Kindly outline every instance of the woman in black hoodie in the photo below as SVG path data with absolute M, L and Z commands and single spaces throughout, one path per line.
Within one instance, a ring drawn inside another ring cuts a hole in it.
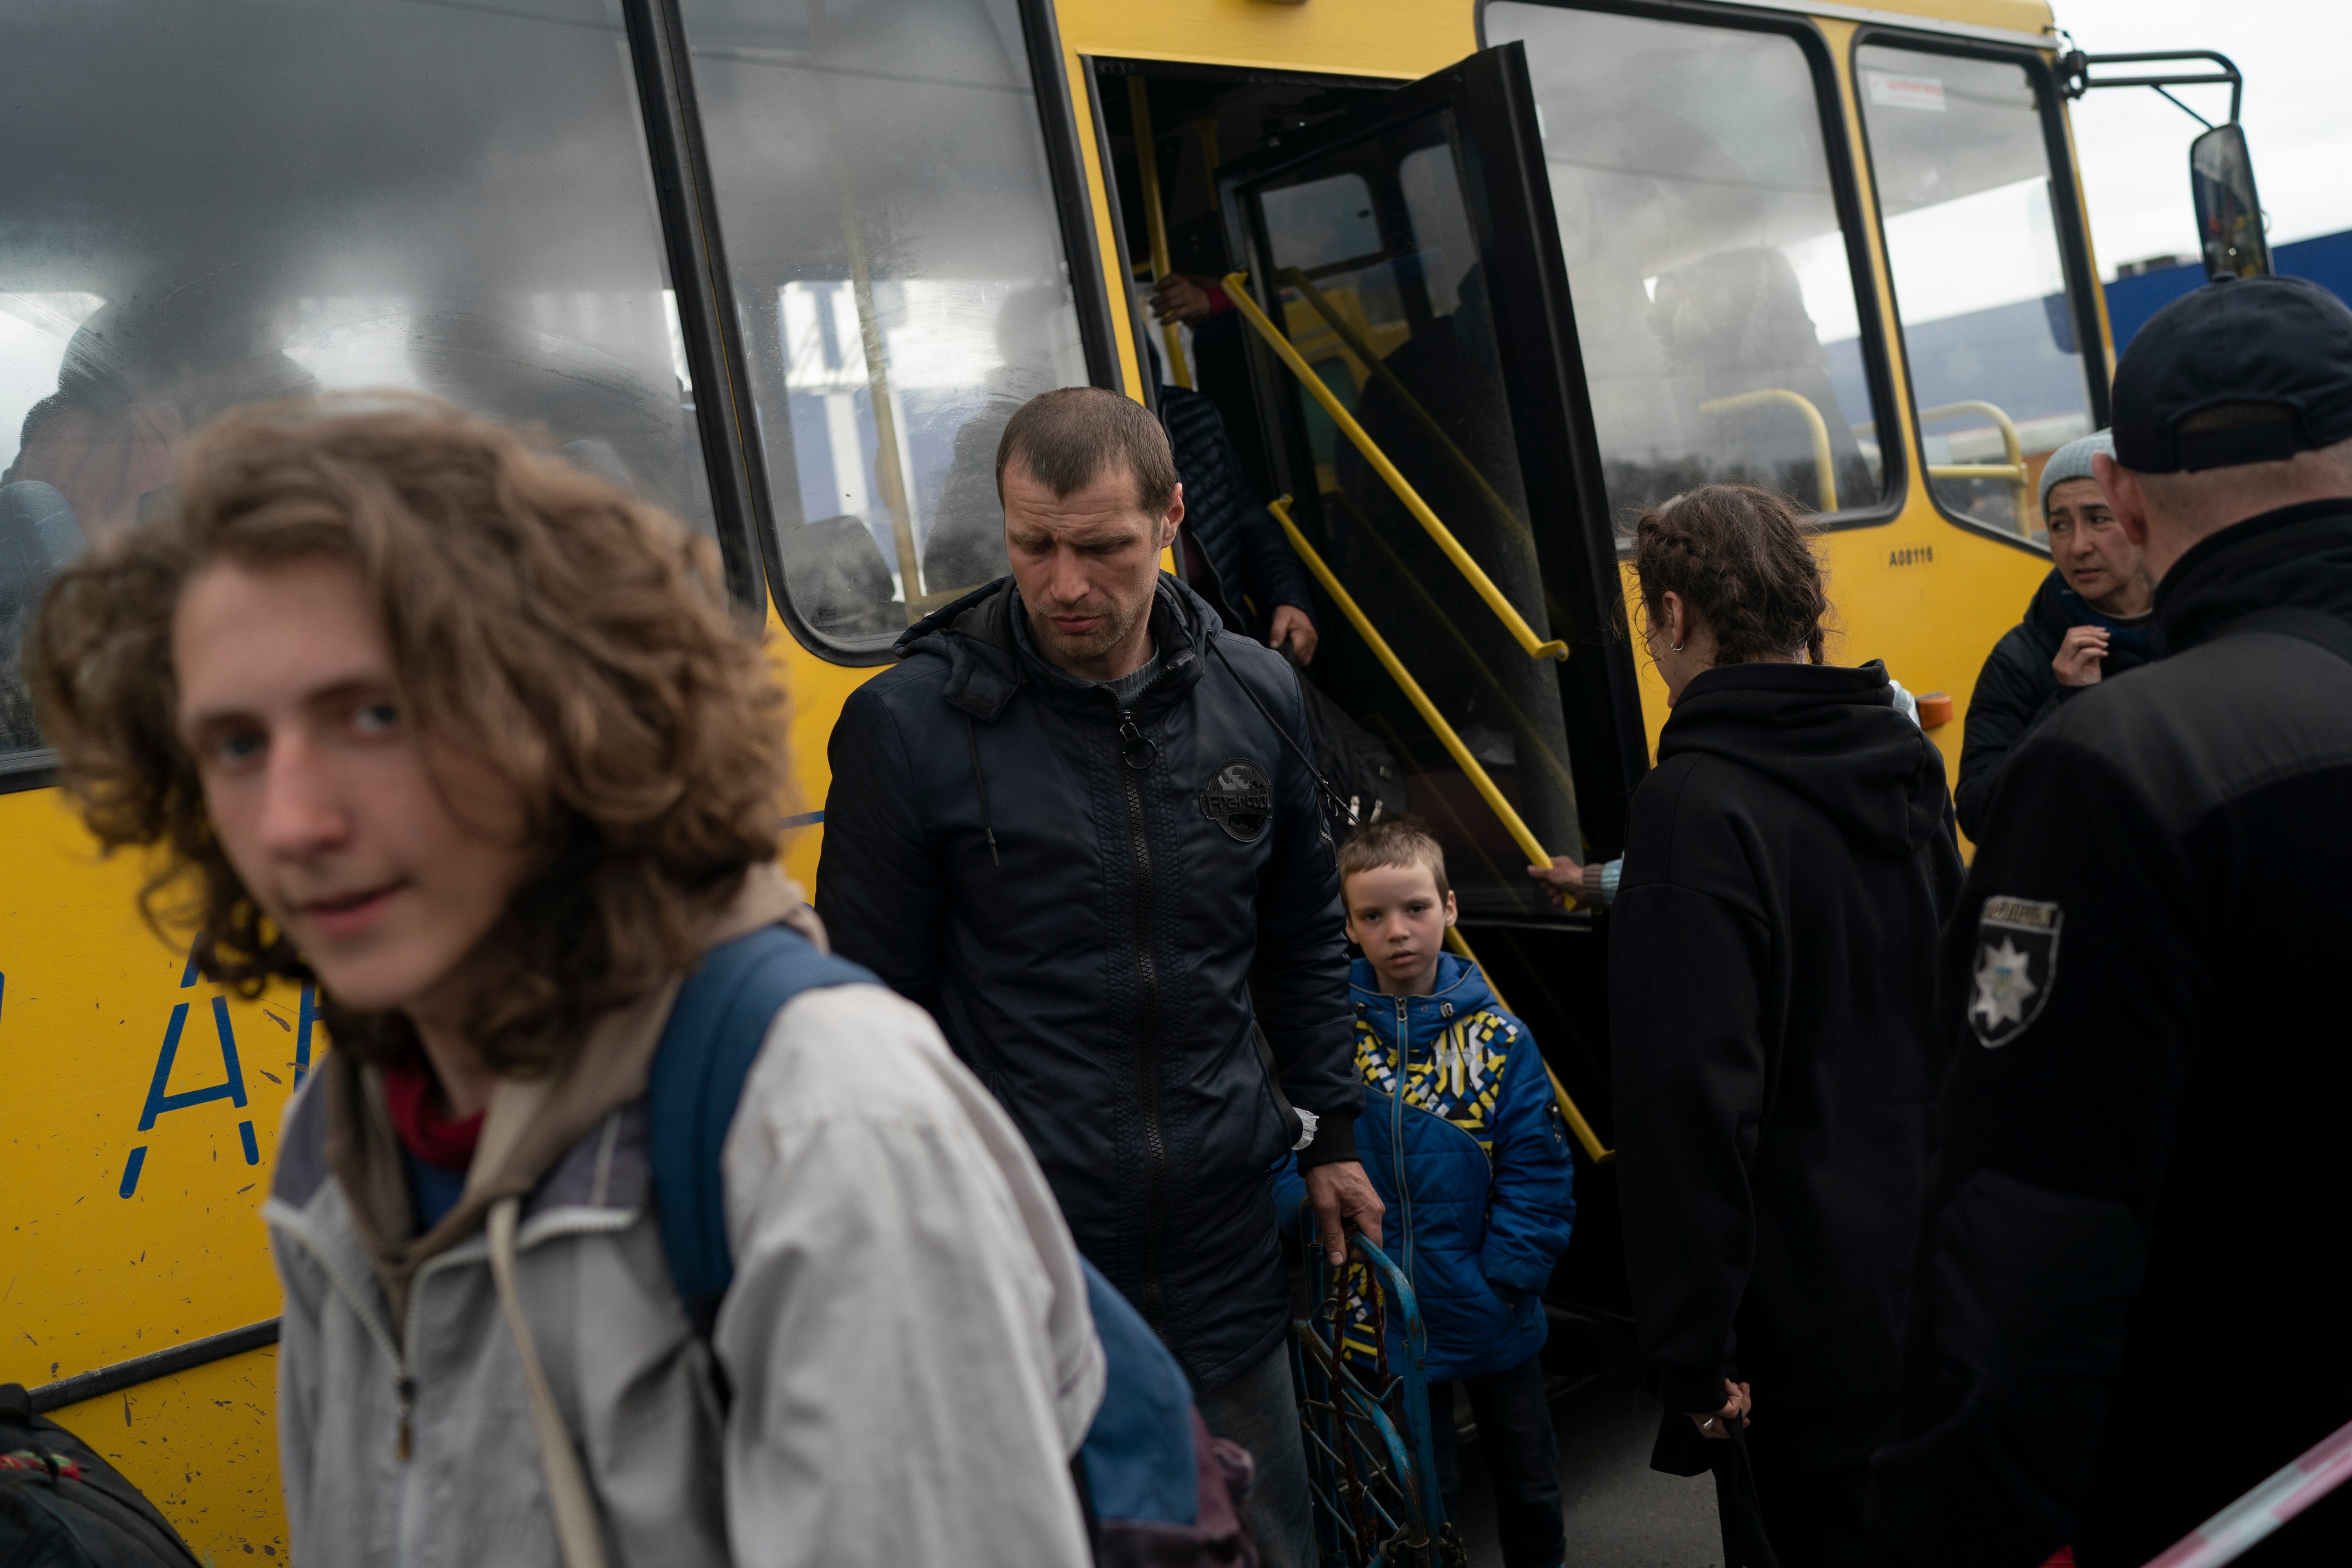
M 1940 1057 L 1931 1009 L 1937 931 L 1963 881 L 1941 755 L 1894 701 L 1882 664 L 1841 668 L 1822 662 L 1827 597 L 1807 527 L 1787 499 L 1748 485 L 1694 489 L 1639 519 L 1633 544 L 1647 644 L 1669 690 L 1657 764 L 1636 791 L 1611 938 L 1611 1002 L 1622 1202 L 1639 1338 L 1668 1412 L 1659 1462 L 1695 1471 L 1733 1423 L 1742 1426 L 1766 1531 L 1788 1568 L 1882 1561 L 1863 1522 L 1867 1459 L 1895 1416 L 1901 1331 Z

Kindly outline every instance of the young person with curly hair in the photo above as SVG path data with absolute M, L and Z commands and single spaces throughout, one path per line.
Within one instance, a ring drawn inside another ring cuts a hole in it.
M 758 642 L 733 626 L 711 542 L 510 434 L 427 399 L 376 399 L 236 414 L 184 449 L 164 515 L 107 541 L 52 582 L 36 628 L 34 688 L 68 790 L 102 845 L 152 857 L 142 905 L 158 930 L 193 928 L 197 967 L 249 994 L 274 980 L 317 982 L 335 1046 L 287 1108 L 265 1213 L 286 1295 L 278 1353 L 281 1453 L 292 1554 L 308 1568 L 344 1564 L 1084 1563 L 1089 1550 L 1067 1467 L 1103 1385 L 1076 1255 L 1034 1158 L 924 1013 L 823 952 L 822 930 L 774 864 L 784 795 L 783 702 Z M 793 965 L 805 984 L 772 1014 L 747 1012 L 740 1096 L 709 1134 L 724 1300 L 684 1292 L 663 1164 L 661 1094 L 712 973 L 749 975 L 733 998 L 766 996 L 759 963 Z
M 1828 595 L 1804 519 L 1787 499 L 1750 486 L 1709 485 L 1677 497 L 1639 519 L 1633 545 L 1644 638 L 1671 704 L 1654 769 L 1635 792 L 1611 937 L 1611 1000 L 1620 1187 L 1638 1334 L 1667 1411 L 1660 1459 L 1727 1474 L 1725 1441 L 1737 1432 L 1751 1462 L 1763 1527 L 1790 1568 L 1883 1562 L 1863 1522 L 1869 1456 L 1896 1416 L 1899 1347 L 1927 1154 L 1928 1115 L 1941 1056 L 1932 999 L 1937 932 L 1963 882 L 1941 755 L 1900 708 L 1879 662 L 1847 668 L 1823 663 Z

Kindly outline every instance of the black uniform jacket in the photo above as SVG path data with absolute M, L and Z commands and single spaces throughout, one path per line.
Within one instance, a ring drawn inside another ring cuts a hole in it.
M 2094 688 L 2060 686 L 2053 662 L 2067 631 L 2086 620 L 2069 607 L 2061 574 L 2053 568 L 2037 591 L 2021 622 L 2001 637 L 1980 671 L 1969 700 L 1954 795 L 1958 825 L 1973 840 L 1985 830 L 1992 794 L 2006 758 L 2032 728 L 2064 702 Z M 2101 663 L 2102 682 L 2148 661 L 2118 637 Z
M 2069 1541 L 2084 1564 L 2141 1563 L 2352 1416 L 2352 1184 L 2345 1129 L 2352 1081 L 2344 984 L 2352 930 L 2352 665 L 2307 641 L 2273 633 L 2223 635 L 2235 620 L 2268 606 L 2298 605 L 2352 621 L 2352 500 L 2286 508 L 2221 531 L 2183 555 L 2158 588 L 2166 658 L 2068 704 L 2016 752 L 1941 960 L 1941 1020 L 1954 1042 L 1906 1394 L 1905 1439 L 1877 1458 L 1873 1511 L 1895 1543 L 1921 1563 L 2026 1568 Z M 2352 1493 L 2337 1492 L 2243 1561 L 2352 1563 Z
M 1943 1048 L 1933 1029 L 1932 980 L 1937 934 L 1962 884 L 1941 755 L 1892 700 L 1882 666 L 1856 668 L 1776 664 L 1725 666 L 1695 678 L 1663 729 L 1658 764 L 1636 791 L 1611 938 L 1611 1003 L 1621 1188 L 1633 1295 L 1644 1357 L 1655 1363 L 1667 1415 L 1720 1406 L 1724 1378 L 1752 1382 L 1758 1410 L 1748 1440 L 1762 1465 L 1858 1464 L 1890 1428 L 1895 1408 L 1903 1314 L 1927 1159 L 1927 1119 Z
M 1146 745 L 1122 746 L 1119 712 L 1108 690 L 1070 689 L 1015 648 L 1009 616 L 1022 612 L 1009 576 L 932 614 L 899 639 L 903 662 L 857 689 L 835 726 L 816 904 L 837 950 L 932 1011 L 959 1056 L 982 1077 L 1028 1137 L 1081 1249 L 1136 1303 L 1205 1389 L 1246 1370 L 1281 1342 L 1289 1311 L 1269 1174 L 1290 1142 L 1252 1037 L 1253 997 L 1293 1105 L 1318 1112 L 1323 1126 L 1301 1163 L 1353 1157 L 1352 1119 L 1360 1105 L 1336 863 L 1321 835 L 1312 776 L 1240 686 L 1234 670 L 1302 746 L 1307 741 L 1298 678 L 1276 653 L 1227 632 L 1192 592 L 1163 574 L 1151 624 L 1165 669 L 1131 712 Z

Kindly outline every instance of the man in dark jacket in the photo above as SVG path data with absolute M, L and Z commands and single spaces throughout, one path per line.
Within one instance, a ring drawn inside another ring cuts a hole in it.
M 2098 465 L 2103 487 L 2158 579 L 2156 611 L 2165 659 L 2065 706 L 2014 756 L 1941 960 L 1940 1005 L 1953 1044 L 1906 1373 L 1905 1437 L 1876 1457 L 1873 1517 L 1898 1548 L 1928 1568 L 2028 1568 L 2070 1541 L 2084 1568 L 2143 1563 L 2352 1417 L 2352 1194 L 2340 1127 L 2352 1088 L 2341 997 L 2352 850 L 2352 310 L 2307 281 L 2263 278 L 2218 281 L 2167 306 L 2134 339 L 2115 377 L 2115 456 Z M 2336 1492 L 2240 1561 L 2267 1565 L 2352 1562 L 2352 1492 Z
M 2126 535 L 2092 473 L 2095 457 L 2113 454 L 2112 437 L 2104 431 L 2068 444 L 2053 453 L 2042 470 L 2040 499 L 2054 565 L 2032 601 L 2022 622 L 2002 637 L 1985 663 L 1969 700 L 1954 800 L 1961 829 L 1975 839 L 1986 819 L 2002 763 L 2036 723 L 2103 679 L 2147 663 L 2154 588 L 2138 547 Z
M 1013 572 L 911 626 L 897 646 L 904 662 L 858 689 L 835 727 L 817 905 L 837 949 L 925 1006 L 1025 1132 L 1082 1249 L 1132 1300 L 1188 1368 L 1211 1429 L 1252 1449 L 1259 1467 L 1252 1515 L 1270 1564 L 1311 1562 L 1305 1474 L 1286 1354 L 1288 1297 L 1272 1199 L 1271 1169 L 1296 1145 L 1327 1247 L 1344 1246 L 1343 1226 L 1378 1238 L 1381 1205 L 1355 1156 L 1352 1122 L 1359 1107 L 1336 865 L 1320 826 L 1297 676 L 1272 651 L 1225 631 L 1202 601 L 1157 567 L 1185 511 L 1164 431 L 1138 404 L 1082 387 L 1034 398 L 1007 424 L 996 459 Z M 1284 1112 L 1285 1099 L 1316 1122 L 1307 1142 Z

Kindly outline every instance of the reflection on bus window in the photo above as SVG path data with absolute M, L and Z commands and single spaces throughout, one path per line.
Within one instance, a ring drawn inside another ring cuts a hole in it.
M 754 0 L 687 0 L 683 7 L 728 255 L 741 310 L 786 591 L 803 623 L 848 652 L 881 649 L 913 619 L 1008 570 L 994 482 L 994 447 L 1010 414 L 1035 393 L 1087 380 L 1015 0 L 839 0 L 822 7 Z
M 617 7 L 611 0 L 530 0 L 528 7 L 441 7 L 375 0 L 300 6 L 229 0 L 197 7 L 144 0 L 79 0 L 10 7 L 0 31 L 9 58 L 46 61 L 0 100 L 1 275 L 17 289 L 0 298 L 0 767 L 38 747 L 16 665 L 26 620 L 47 577 L 75 552 L 164 503 L 174 453 L 188 433 L 233 405 L 327 389 L 396 387 L 431 392 L 492 416 L 546 426 L 570 455 L 707 528 L 703 478 Z
M 1863 107 L 1908 369 L 1925 437 L 1930 484 L 1946 510 L 2002 531 L 2047 542 L 2037 505 L 2039 474 L 2051 451 L 2093 428 L 2087 384 L 2055 221 L 2044 116 L 2033 79 L 2019 64 L 1868 46 L 1857 51 L 1857 89 Z
M 1542 638 L 1551 636 L 1537 531 L 1530 522 L 1485 274 L 1459 174 L 1460 153 L 1451 111 L 1444 111 L 1352 142 L 1295 177 L 1254 193 L 1286 334 L 1308 364 Z M 1292 389 L 1313 457 L 1323 530 L 1342 582 L 1543 844 L 1579 853 L 1583 841 L 1568 757 L 1558 666 L 1530 658 L 1362 453 L 1302 389 Z M 1524 868 L 1526 858 L 1439 739 L 1359 639 L 1335 638 L 1317 671 L 1345 685 L 1350 710 L 1391 748 L 1405 770 L 1409 795 L 1447 848 L 1450 878 L 1466 913 L 1542 916 Z
M 1884 471 L 1861 339 L 1850 252 L 1833 196 L 1816 82 L 1798 44 L 1786 36 L 1496 1 L 1484 12 L 1490 42 L 1524 41 L 1539 109 L 1547 162 L 1611 506 L 1618 520 L 1702 482 L 1748 480 L 1776 488 L 1822 511 L 1871 506 L 1882 497 Z

